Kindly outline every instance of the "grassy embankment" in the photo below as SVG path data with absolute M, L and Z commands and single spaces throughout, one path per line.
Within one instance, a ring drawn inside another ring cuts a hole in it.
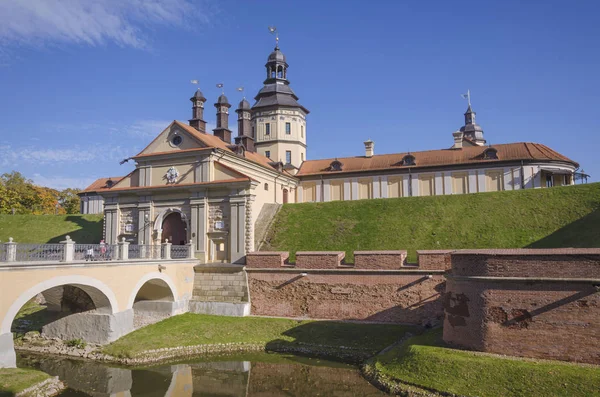
M 379 250 L 408 249 L 409 261 L 416 261 L 416 249 L 501 248 L 600 247 L 600 183 L 584 185 L 539 189 L 447 196 L 442 196 L 294 204 L 284 205 L 274 221 L 262 250 L 279 250 L 290 251 L 292 261 L 296 251 L 340 250 L 346 252 L 346 260 L 352 263 L 354 250 Z
M 580 365 L 553 361 L 506 358 L 500 356 L 481 354 L 445 348 L 441 338 L 441 328 L 425 334 L 411 338 L 404 343 L 372 359 L 370 364 L 381 374 L 398 382 L 433 390 L 468 396 L 600 396 L 600 367 Z
M 13 237 L 14 241 L 18 243 L 36 243 L 40 244 L 49 243 L 57 243 L 63 240 L 68 234 L 76 243 L 98 243 L 102 237 L 102 215 L 0 215 L 0 242 L 7 242 L 9 237 Z
M 0 397 L 9 397 L 49 378 L 50 378 L 50 375 L 40 371 L 30 369 L 14 368 L 0 368 Z
M 249 317 L 243 318 L 192 314 L 188 313 L 170 318 L 136 331 L 123 337 L 104 348 L 104 352 L 113 356 L 133 358 L 148 350 L 172 347 L 237 343 L 256 344 L 263 344 L 268 347 L 270 343 L 294 346 L 316 344 L 337 348 L 341 346 L 365 351 L 374 354 L 400 339 L 412 327 L 389 324 L 363 324 L 328 321 L 302 321 L 274 318 Z

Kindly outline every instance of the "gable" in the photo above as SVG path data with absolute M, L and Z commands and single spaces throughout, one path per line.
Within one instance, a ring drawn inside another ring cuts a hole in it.
M 248 176 L 232 168 L 220 163 L 215 161 L 214 164 L 214 168 L 213 181 L 220 181 L 224 180 L 237 179 L 242 177 L 246 177 Z
M 176 122 L 172 122 L 169 126 L 162 131 L 147 147 L 140 152 L 137 156 L 157 153 L 174 152 L 185 150 L 203 148 L 207 147 L 207 145 L 192 134 L 186 129 L 182 128 Z

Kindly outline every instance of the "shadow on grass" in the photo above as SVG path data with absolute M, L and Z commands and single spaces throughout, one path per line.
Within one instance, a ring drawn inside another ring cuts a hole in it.
M 78 244 L 98 244 L 102 238 L 103 234 L 103 220 L 101 219 L 93 221 L 88 220 L 81 216 L 73 215 L 65 217 L 65 221 L 74 223 L 80 227 L 78 230 L 74 230 L 55 237 L 47 241 L 48 244 L 57 243 L 65 240 L 67 235 Z
M 527 246 L 526 248 L 563 248 L 567 247 L 580 248 L 600 248 L 600 209 L 597 209 L 589 214 L 559 229 L 553 233 Z

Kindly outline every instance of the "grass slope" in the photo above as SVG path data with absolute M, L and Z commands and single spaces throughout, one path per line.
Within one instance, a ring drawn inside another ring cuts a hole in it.
M 477 354 L 441 347 L 441 328 L 423 335 L 411 338 L 404 343 L 373 359 L 374 367 L 383 374 L 406 383 L 440 391 L 469 396 L 600 396 L 600 368 L 559 362 L 510 359 L 498 356 Z
M 0 368 L 0 397 L 10 397 L 21 391 L 45 380 L 51 377 L 49 375 L 40 371 L 30 369 L 14 368 Z
M 194 314 L 188 313 L 173 317 L 143 328 L 125 336 L 105 347 L 104 352 L 117 357 L 134 357 L 143 351 L 162 348 L 208 344 L 235 343 L 267 343 L 271 342 L 320 344 L 335 347 L 343 346 L 368 350 L 374 354 L 401 338 L 410 327 L 400 325 L 376 324 L 361 324 L 330 321 L 303 321 L 275 318 L 247 317 L 243 318 Z
M 411 261 L 416 260 L 416 249 L 505 248 L 530 247 L 535 248 L 562 247 L 600 247 L 600 183 L 593 184 L 530 190 L 498 192 L 448 196 L 419 197 L 319 203 L 287 204 L 283 206 L 270 229 L 267 242 L 261 250 L 279 250 L 290 251 L 293 259 L 294 251 L 344 250 L 348 261 L 353 261 L 353 250 L 368 250 L 407 249 Z
M 56 243 L 62 241 L 68 235 L 78 243 L 98 243 L 102 237 L 102 232 L 103 228 L 102 223 L 103 216 L 101 215 L 0 215 L 0 242 L 7 242 L 9 237 L 13 237 L 14 241 L 19 243 Z

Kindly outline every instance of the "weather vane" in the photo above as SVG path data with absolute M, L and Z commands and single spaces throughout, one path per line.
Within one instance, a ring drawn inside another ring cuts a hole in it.
M 244 92 L 244 88 L 245 87 L 241 86 L 237 88 L 237 91 L 242 93 Z M 245 99 L 245 95 L 243 95 L 244 100 Z
M 471 105 L 470 90 L 468 89 L 466 94 L 461 94 L 461 95 L 463 98 L 468 100 L 468 106 L 470 107 Z
M 224 85 L 223 83 L 220 83 L 216 84 L 217 89 L 218 88 L 221 88 L 222 89 L 222 93 L 224 96 Z
M 278 47 L 279 38 L 277 30 L 278 29 L 274 26 L 269 26 L 268 28 L 270 33 L 274 35 L 275 35 L 276 41 L 276 47 Z

